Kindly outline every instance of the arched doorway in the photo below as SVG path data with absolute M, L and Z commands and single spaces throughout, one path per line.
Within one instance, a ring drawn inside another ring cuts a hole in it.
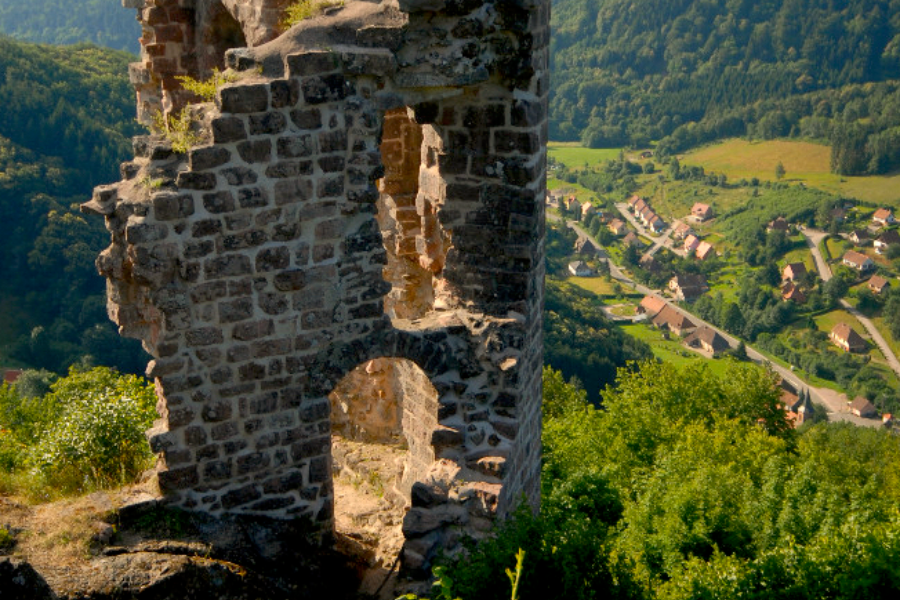
M 402 528 L 403 519 L 411 504 L 410 492 L 413 484 L 423 479 L 435 460 L 434 451 L 429 433 L 437 426 L 438 392 L 423 370 L 410 360 L 396 358 L 376 358 L 359 365 L 339 382 L 329 396 L 332 419 L 332 470 L 335 534 L 338 546 L 355 554 L 364 566 L 362 591 L 373 594 L 394 570 L 405 540 Z

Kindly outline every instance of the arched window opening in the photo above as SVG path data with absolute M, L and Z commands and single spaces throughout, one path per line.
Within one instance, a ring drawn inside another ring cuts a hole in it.
M 202 53 L 198 55 L 198 73 L 192 75 L 204 80 L 210 75 L 213 68 L 223 69 L 225 53 L 228 50 L 247 46 L 247 42 L 241 25 L 220 1 L 209 5 L 207 14 L 202 16 L 198 21 L 202 28 L 198 40 L 198 49 L 202 49 Z
M 420 179 L 423 162 L 423 127 L 417 124 L 406 107 L 389 111 L 384 116 L 381 151 L 385 174 L 379 185 L 378 219 L 389 261 L 384 269 L 384 278 L 393 286 L 385 301 L 385 311 L 389 316 L 406 319 L 421 317 L 433 307 L 432 273 L 421 261 L 421 238 L 423 230 L 423 218 L 417 201 L 420 191 Z

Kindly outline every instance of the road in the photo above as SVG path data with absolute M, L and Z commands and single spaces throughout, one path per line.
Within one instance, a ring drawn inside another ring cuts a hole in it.
M 767 366 L 797 389 L 807 388 L 813 402 L 826 407 L 830 421 L 848 421 L 860 426 L 871 427 L 882 427 L 881 421 L 876 419 L 862 419 L 849 413 L 846 395 L 838 393 L 831 389 L 814 387 L 799 377 L 791 370 L 771 361 L 761 353 L 745 343 L 747 354 L 753 362 Z M 699 325 L 705 325 L 716 331 L 725 338 L 732 347 L 736 347 L 740 340 L 693 314 L 672 303 L 657 290 L 653 290 L 632 280 L 609 257 L 603 250 L 603 246 L 576 222 L 566 220 L 567 226 L 575 231 L 580 236 L 587 237 L 597 248 L 601 259 L 606 259 L 609 266 L 611 278 L 631 287 L 639 293 L 656 297 L 661 299 L 673 308 Z
M 900 362 L 885 339 L 870 319 L 863 314 L 846 300 L 842 298 L 839 302 L 844 309 L 856 318 L 861 323 L 884 356 L 891 369 L 900 376 Z M 820 252 L 819 243 L 829 235 L 823 231 L 806 229 L 802 231 L 814 258 L 821 279 L 826 282 L 832 278 L 831 268 Z
M 658 252 L 664 246 L 674 250 L 672 241 L 670 237 L 675 224 L 670 225 L 662 232 L 658 235 L 651 233 L 647 228 L 642 225 L 630 211 L 627 203 L 618 203 L 614 205 L 619 212 L 637 231 L 641 235 L 650 239 L 653 243 L 650 249 L 643 256 L 652 256 Z

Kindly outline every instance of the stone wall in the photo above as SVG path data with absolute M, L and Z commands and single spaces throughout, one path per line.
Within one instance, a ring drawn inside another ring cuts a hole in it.
M 239 79 L 221 88 L 214 103 L 192 107 L 201 143 L 178 155 L 161 136 L 135 139 L 135 161 L 123 165 L 121 183 L 99 188 L 83 210 L 104 216 L 113 241 L 97 262 L 108 282 L 110 315 L 124 335 L 139 337 L 153 358 L 147 373 L 156 380 L 161 418 L 150 434 L 151 447 L 160 454 L 159 483 L 172 505 L 205 512 L 311 518 L 327 531 L 333 519 L 331 471 L 332 392 L 349 373 L 375 359 L 407 358 L 424 371 L 438 395 L 404 395 L 401 429 L 409 444 L 410 506 L 404 521 L 404 564 L 423 569 L 440 548 L 453 550 L 461 534 L 480 535 L 524 497 L 535 505 L 539 502 L 546 113 L 549 3 L 421 1 L 396 5 L 359 2 L 297 26 L 268 43 L 226 53 Z M 232 31 L 217 41 L 208 21 L 240 24 L 244 40 L 258 39 L 252 15 L 271 15 L 277 1 L 148 0 L 139 13 L 144 25 L 142 64 L 133 68 L 140 105 L 186 102 L 173 76 L 178 71 L 202 78 L 209 54 L 241 41 Z M 172 37 L 161 51 L 161 30 Z

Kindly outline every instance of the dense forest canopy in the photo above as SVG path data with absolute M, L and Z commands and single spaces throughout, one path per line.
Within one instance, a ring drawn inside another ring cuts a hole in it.
M 21 40 L 42 43 L 65 45 L 87 42 L 137 54 L 139 50 L 140 27 L 136 21 L 135 11 L 122 8 L 121 0 L 80 0 L 76 3 L 59 0 L 0 0 L 0 33 L 4 33 Z
M 900 125 L 900 97 L 895 86 L 881 87 L 883 82 L 900 77 L 900 0 L 787 0 L 783 2 L 739 0 L 555 0 L 553 8 L 551 140 L 579 140 L 590 146 L 644 145 L 677 134 L 664 148 L 680 151 L 687 146 L 720 137 L 749 134 L 765 138 L 801 134 L 801 118 L 819 118 L 806 123 L 805 135 L 824 139 L 866 137 Z M 869 163 L 835 166 L 842 173 L 871 171 Z M 874 112 L 862 97 L 873 93 L 884 96 Z M 853 88 L 848 99 L 844 87 L 876 82 L 875 88 Z M 701 131 L 686 129 L 688 123 L 699 122 Z M 872 166 L 882 170 L 895 165 L 883 162 Z M 878 115 L 880 122 L 867 122 Z
M 122 342 L 105 315 L 104 282 L 95 272 L 94 257 L 109 241 L 101 220 L 88 220 L 77 211 L 77 204 L 90 198 L 92 186 L 118 179 L 118 164 L 130 155 L 129 138 L 141 131 L 134 118 L 134 96 L 126 76 L 131 54 L 85 45 L 59 47 L 22 43 L 0 36 L 0 170 L 0 219 L 4 224 L 4 243 L 0 248 L 0 260 L 8 268 L 0 284 L 4 310 L 0 318 L 0 344 L 10 346 L 6 354 L 30 366 L 61 371 L 83 354 L 130 371 L 142 369 L 135 344 Z

